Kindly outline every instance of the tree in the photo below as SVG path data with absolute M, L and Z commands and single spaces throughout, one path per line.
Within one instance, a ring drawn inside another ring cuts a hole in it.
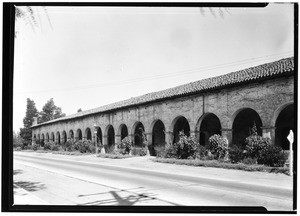
M 34 117 L 38 117 L 38 112 L 35 105 L 34 101 L 27 98 L 27 103 L 26 114 L 23 120 L 24 128 L 20 128 L 20 135 L 24 141 L 24 145 L 29 145 L 31 142 L 32 134 L 31 127 L 33 123 L 34 119 Z
M 24 146 L 23 145 L 23 140 L 21 136 L 20 137 L 20 132 L 17 132 L 13 131 L 13 147 L 15 148 Z
M 55 119 L 62 117 L 66 116 L 64 115 L 66 114 L 62 113 L 62 109 L 54 104 L 54 101 L 52 97 L 51 99 L 47 101 L 47 102 L 43 107 L 41 113 L 40 111 L 40 116 L 39 123 L 41 123 Z
M 17 20 L 21 20 L 23 21 L 27 24 L 31 24 L 30 25 L 33 31 L 35 31 L 35 28 L 40 28 L 42 31 L 42 24 L 40 14 L 45 14 L 51 29 L 53 29 L 46 7 L 42 7 L 34 6 L 35 7 L 29 6 L 15 6 L 15 12 L 16 22 Z

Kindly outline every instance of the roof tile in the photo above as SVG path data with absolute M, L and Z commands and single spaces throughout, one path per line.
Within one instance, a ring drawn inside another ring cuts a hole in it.
M 96 113 L 99 113 L 119 108 L 123 108 L 128 106 L 137 105 L 148 102 L 151 102 L 159 99 L 163 99 L 181 95 L 194 93 L 202 91 L 206 91 L 211 89 L 223 87 L 233 84 L 237 84 L 249 81 L 250 80 L 256 81 L 265 77 L 270 77 L 281 74 L 289 72 L 294 70 L 294 56 L 289 58 L 281 59 L 281 60 L 253 67 L 219 76 L 201 80 L 182 85 L 164 90 L 156 92 L 149 93 L 141 96 L 135 97 L 129 99 L 106 105 L 96 108 L 89 110 L 84 111 L 53 120 L 34 126 L 35 127 L 56 122 L 84 116 Z

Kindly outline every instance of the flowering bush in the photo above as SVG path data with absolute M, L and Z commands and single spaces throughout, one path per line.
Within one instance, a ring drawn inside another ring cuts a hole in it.
M 168 145 L 166 148 L 166 153 L 165 157 L 170 158 L 175 158 L 182 159 L 193 158 L 195 157 L 195 153 L 199 144 L 194 136 L 191 136 L 187 137 L 182 130 L 179 133 L 179 140 L 178 142 L 173 144 L 174 145 Z
M 252 131 L 250 136 L 246 138 L 246 146 L 247 156 L 253 158 L 258 158 L 262 149 L 263 146 L 267 145 L 271 145 L 271 140 L 268 138 L 264 138 L 258 135 L 255 123 L 254 124 L 251 130 Z
M 91 140 L 78 140 L 75 144 L 74 149 L 77 150 L 82 153 L 91 153 L 95 152 L 95 147 Z
M 213 154 L 214 153 L 217 157 L 219 159 L 224 158 L 228 153 L 228 143 L 225 137 L 222 136 L 217 134 L 215 134 L 209 138 L 209 147 Z
M 52 141 L 46 141 L 44 145 L 44 150 L 52 150 L 53 146 L 55 146 L 55 143 Z
M 129 138 L 131 137 L 126 136 L 128 137 L 126 137 L 123 139 L 122 139 L 121 143 L 117 145 L 118 152 L 123 155 L 128 154 L 129 154 L 131 149 L 132 149 L 133 143 L 131 139 Z
M 252 128 L 252 132 L 250 136 L 246 138 L 246 146 L 247 156 L 251 158 L 256 159 L 258 164 L 263 164 L 269 166 L 283 166 L 286 160 L 286 156 L 280 147 L 272 145 L 270 139 L 268 138 L 264 138 L 258 135 L 255 123 L 254 124 Z
M 263 164 L 268 166 L 277 167 L 282 167 L 287 159 L 286 155 L 282 150 L 280 147 L 268 144 L 263 144 L 261 148 L 260 152 L 258 156 L 257 161 L 259 164 Z
M 69 139 L 69 140 L 65 142 L 62 146 L 65 151 L 70 151 L 68 152 L 75 151 L 75 143 L 74 139 Z

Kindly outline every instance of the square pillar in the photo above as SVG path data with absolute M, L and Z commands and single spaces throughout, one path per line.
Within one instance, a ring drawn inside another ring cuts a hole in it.
M 275 142 L 275 131 L 276 127 L 267 126 L 263 126 L 262 128 L 261 126 L 262 132 L 262 137 L 265 138 L 270 138 L 271 140 L 271 142 L 274 146 Z
M 115 144 L 117 144 L 121 143 L 122 139 L 121 141 L 121 135 L 115 135 Z
M 168 131 L 170 132 L 165 132 L 165 139 L 166 145 L 172 145 L 173 139 L 173 132 L 172 132 Z
M 232 143 L 232 135 L 233 129 L 222 128 L 221 131 L 221 135 L 225 137 L 226 137 L 226 138 L 228 141 L 229 147 Z

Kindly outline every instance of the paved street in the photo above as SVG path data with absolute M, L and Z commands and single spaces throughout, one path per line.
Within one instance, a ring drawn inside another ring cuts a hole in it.
M 154 163 L 148 158 L 110 159 L 97 158 L 93 156 L 68 156 L 49 154 L 22 152 L 14 152 L 14 170 L 15 196 L 15 204 L 30 204 L 20 198 L 21 189 L 25 189 L 36 200 L 36 204 L 65 205 L 155 205 L 167 205 L 178 206 L 182 205 L 197 206 L 262 206 L 270 210 L 292 210 L 292 178 L 283 174 L 255 173 L 233 170 L 227 170 L 214 168 L 192 167 Z

